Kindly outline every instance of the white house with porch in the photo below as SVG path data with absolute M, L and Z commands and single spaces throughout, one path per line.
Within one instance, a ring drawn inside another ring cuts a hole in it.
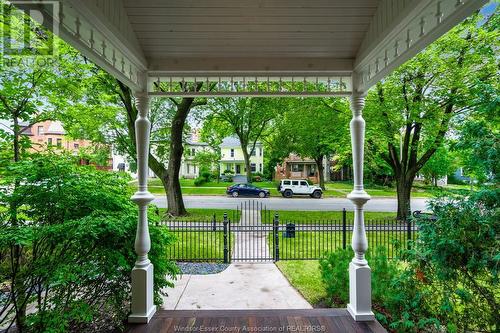
M 138 173 L 138 189 L 131 199 L 138 205 L 139 215 L 135 245 L 137 260 L 132 271 L 132 289 L 130 322 L 148 323 L 157 311 L 153 301 L 153 267 L 148 257 L 150 241 L 146 206 L 154 199 L 147 186 L 150 122 L 148 118 L 150 99 L 155 97 L 272 96 L 344 96 L 350 98 L 352 114 L 351 129 L 354 184 L 353 190 L 348 196 L 355 208 L 354 230 L 352 240 L 353 258 L 349 268 L 350 298 L 347 308 L 354 321 L 375 321 L 371 303 L 371 271 L 365 255 L 368 245 L 364 223 L 363 206 L 370 198 L 363 188 L 363 166 L 365 122 L 362 115 L 368 89 L 461 21 L 485 4 L 486 0 L 273 0 L 266 1 L 192 0 L 177 1 L 171 0 L 71 0 L 30 2 L 11 0 L 14 5 L 37 18 L 43 17 L 43 24 L 134 91 L 139 114 L 136 121 Z M 198 89 L 187 89 L 185 83 L 198 83 Z
M 238 178 L 237 182 L 241 181 L 246 182 L 246 169 L 244 156 L 240 141 L 236 136 L 231 136 L 224 138 L 220 146 L 221 153 L 220 168 L 221 175 L 230 170 L 235 176 L 244 176 Z M 262 174 L 263 168 L 264 149 L 261 142 L 256 142 L 255 147 L 256 148 L 248 147 L 248 151 L 250 156 L 250 164 L 251 172 L 254 173 L 258 172 Z

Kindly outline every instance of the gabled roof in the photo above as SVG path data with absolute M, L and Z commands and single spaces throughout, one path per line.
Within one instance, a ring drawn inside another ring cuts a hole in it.
M 240 148 L 241 146 L 241 144 L 239 138 L 235 136 L 227 136 L 229 137 L 225 137 L 220 145 L 220 148 Z M 257 142 L 256 145 L 257 146 L 261 145 L 261 142 Z
M 186 139 L 186 145 L 193 146 L 208 146 L 208 143 L 203 142 L 199 142 L 188 139 L 187 141 Z
M 52 121 L 49 126 L 46 132 L 44 133 L 49 134 L 57 134 L 62 135 L 66 134 L 61 122 L 59 121 Z

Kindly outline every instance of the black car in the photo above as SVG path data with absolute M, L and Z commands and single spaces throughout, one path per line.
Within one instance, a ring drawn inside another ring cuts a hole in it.
M 264 198 L 270 196 L 270 191 L 266 189 L 260 188 L 254 185 L 250 184 L 237 184 L 227 187 L 226 193 L 234 197 L 243 196 L 257 196 L 261 198 Z

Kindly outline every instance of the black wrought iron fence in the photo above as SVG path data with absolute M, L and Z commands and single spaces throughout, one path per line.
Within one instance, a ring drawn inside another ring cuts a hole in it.
M 346 249 L 351 248 L 351 241 L 354 228 L 353 221 L 347 220 L 344 213 L 344 218 L 341 220 L 332 220 L 310 221 L 288 221 L 278 226 L 278 234 L 279 242 L 275 250 L 279 255 L 277 260 L 309 260 L 320 259 L 324 257 L 326 253 L 335 251 L 339 249 Z M 391 259 L 401 256 L 403 250 L 407 249 L 411 243 L 409 240 L 415 240 L 417 236 L 417 228 L 414 222 L 410 221 L 406 222 L 401 222 L 394 219 L 365 220 L 365 226 L 366 234 L 369 246 L 367 252 L 371 252 L 380 246 L 384 247 L 388 258 Z M 276 237 L 276 233 L 272 236 Z
M 323 258 L 328 252 L 350 248 L 351 240 L 354 227 L 352 220 L 348 220 L 345 209 L 341 220 L 295 221 L 290 220 L 280 221 L 279 215 L 273 215 L 262 206 L 242 206 L 243 209 L 232 213 L 230 218 L 226 213 L 222 218 L 213 217 L 210 221 L 165 221 L 161 224 L 167 227 L 176 240 L 169 248 L 167 255 L 171 260 L 197 262 L 223 262 L 228 263 L 234 261 L 256 262 L 286 260 L 315 260 Z M 418 233 L 417 227 L 413 221 L 401 222 L 394 219 L 373 219 L 364 221 L 370 252 L 382 245 L 386 250 L 387 256 L 391 259 L 400 256 L 402 251 L 412 244 L 408 240 L 415 240 Z M 253 209 L 245 211 L 249 207 Z

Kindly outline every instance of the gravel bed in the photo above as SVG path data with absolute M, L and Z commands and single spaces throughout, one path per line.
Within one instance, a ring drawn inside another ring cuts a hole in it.
M 201 275 L 214 274 L 219 273 L 225 270 L 230 264 L 216 263 L 194 263 L 178 262 L 177 265 L 180 269 L 183 274 L 190 274 Z

